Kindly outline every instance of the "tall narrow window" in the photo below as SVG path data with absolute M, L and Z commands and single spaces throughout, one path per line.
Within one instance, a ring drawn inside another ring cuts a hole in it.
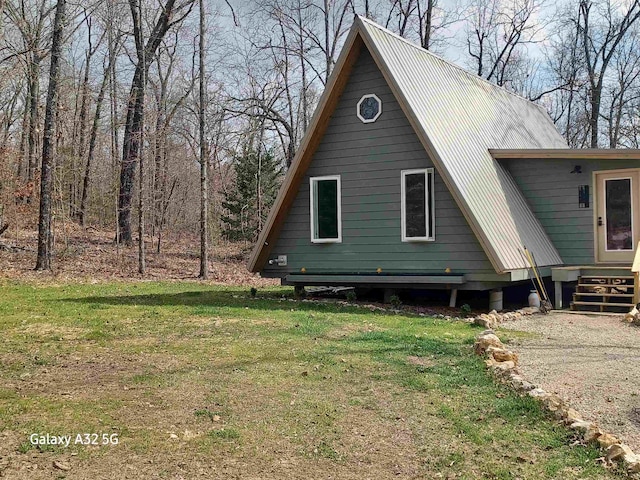
M 401 172 L 401 217 L 402 241 L 431 241 L 435 239 L 434 216 L 434 172 L 433 168 L 414 170 L 405 170 Z
M 327 176 L 323 177 L 314 177 L 310 178 L 310 197 L 311 241 L 315 243 L 336 243 L 341 242 L 341 193 L 340 176 Z

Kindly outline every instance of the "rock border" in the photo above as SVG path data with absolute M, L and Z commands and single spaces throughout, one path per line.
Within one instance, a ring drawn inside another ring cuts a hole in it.
M 579 412 L 567 405 L 565 401 L 557 395 L 549 393 L 525 380 L 517 369 L 518 361 L 518 354 L 507 349 L 492 329 L 488 329 L 478 335 L 474 344 L 474 352 L 478 355 L 486 357 L 485 364 L 499 380 L 515 389 L 519 393 L 535 398 L 541 402 L 545 408 L 570 429 L 581 433 L 584 442 L 598 445 L 605 453 L 604 460 L 607 465 L 617 463 L 625 467 L 628 473 L 640 473 L 640 455 L 635 454 L 632 449 L 615 436 L 600 429 L 596 423 L 584 420 Z
M 472 323 L 488 329 L 493 329 L 499 325 L 499 324 L 507 321 L 516 320 L 524 316 L 540 313 L 540 307 L 526 307 L 513 311 L 500 313 L 495 310 L 493 310 L 487 314 L 481 314 L 471 319 Z

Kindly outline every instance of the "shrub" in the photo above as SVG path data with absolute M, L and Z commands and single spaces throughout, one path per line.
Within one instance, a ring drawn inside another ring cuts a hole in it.
M 396 308 L 400 307 L 400 306 L 402 303 L 399 296 L 397 295 L 392 295 L 389 300 L 391 305 Z

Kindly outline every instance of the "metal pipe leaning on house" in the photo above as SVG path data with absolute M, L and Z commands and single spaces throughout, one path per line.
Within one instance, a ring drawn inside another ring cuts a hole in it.
M 547 308 L 552 311 L 553 307 L 553 306 L 550 300 L 550 298 L 547 292 L 545 287 L 544 282 L 541 281 L 541 287 L 546 298 L 544 299 L 548 302 Z M 533 252 L 529 252 L 533 261 L 535 271 L 538 271 L 537 261 Z
M 536 293 L 538 296 L 538 300 L 542 299 L 538 291 L 538 288 L 534 280 L 530 270 L 531 269 L 527 268 L 528 276 Z M 518 251 L 525 262 L 525 263 L 529 263 L 528 262 L 523 252 L 519 249 L 518 250 Z
M 542 312 L 547 312 L 553 309 L 553 306 L 550 301 L 545 288 L 544 284 L 541 279 L 535 261 L 531 252 L 524 245 L 524 253 L 519 249 L 520 253 L 528 264 L 533 272 L 537 283 L 533 282 L 533 278 L 531 278 L 532 282 L 537 293 L 541 300 L 541 306 L 540 308 Z

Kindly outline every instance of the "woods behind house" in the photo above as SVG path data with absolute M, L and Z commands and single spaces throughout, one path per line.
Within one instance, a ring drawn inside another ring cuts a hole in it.
M 201 236 L 201 278 L 208 275 L 208 244 L 224 240 L 255 242 L 333 68 L 355 14 L 369 17 L 405 38 L 459 64 L 481 77 L 543 105 L 571 147 L 638 148 L 640 137 L 640 21 L 640 1 L 586 0 L 551 3 L 545 0 L 305 0 L 272 0 L 245 3 L 184 0 L 112 0 L 78 4 L 49 0 L 5 0 L 0 3 L 0 242 L 19 244 L 21 231 L 39 228 L 37 269 L 49 269 L 56 261 L 56 239 L 64 236 L 70 223 L 112 231 L 115 249 L 138 242 L 140 273 L 144 273 L 146 252 L 162 252 L 167 237 L 184 232 Z

